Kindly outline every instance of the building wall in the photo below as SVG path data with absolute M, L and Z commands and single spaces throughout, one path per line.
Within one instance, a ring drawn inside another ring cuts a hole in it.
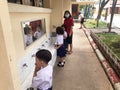
M 0 49 L 0 62 L 1 60 L 0 67 L 0 89 L 3 90 L 19 90 L 14 88 L 17 86 L 19 88 L 20 88 L 19 81 L 19 79 L 18 78 L 14 78 L 14 77 L 18 77 L 17 74 L 16 66 L 15 62 L 16 60 L 16 56 L 15 51 L 13 38 L 11 26 L 9 15 L 8 7 L 7 5 L 7 1 L 5 0 L 0 0 L 0 12 L 1 10 L 0 19 L 0 42 L 1 40 Z
M 58 26 L 62 24 L 63 22 L 63 17 L 64 11 L 69 9 L 70 11 L 70 0 L 61 0 L 63 1 L 57 0 L 51 0 L 47 3 L 46 8 L 47 6 L 53 9 L 48 9 L 36 7 L 21 5 L 9 3 L 8 5 L 7 0 L 0 0 L 0 12 L 1 10 L 0 19 L 0 39 L 2 42 L 0 45 L 0 52 L 1 50 L 0 57 L 1 62 L 0 67 L 0 89 L 3 90 L 21 90 L 20 79 L 18 72 L 18 67 L 17 67 L 19 59 L 23 57 L 24 57 L 25 54 L 29 52 L 40 43 L 50 35 L 51 31 L 56 30 L 53 27 L 53 25 Z M 46 27 L 47 33 L 38 40 L 26 48 L 25 49 L 24 43 L 22 27 L 21 22 L 26 21 L 37 19 L 42 19 L 40 18 L 45 18 L 46 22 Z M 49 2 L 50 4 L 50 5 L 48 4 Z M 51 26 L 52 28 L 50 28 Z
M 34 13 L 10 13 L 10 17 L 12 26 L 12 30 L 14 39 L 15 47 L 17 58 L 19 61 L 19 58 L 23 56 L 24 54 L 28 52 L 32 49 L 38 44 L 44 40 L 49 34 L 50 30 L 50 15 L 48 14 Z M 34 42 L 29 46 L 25 48 L 24 41 L 23 32 L 23 28 L 21 24 L 24 20 L 25 21 L 37 19 L 43 19 L 41 18 L 45 18 L 46 22 L 46 27 L 47 33 L 44 35 L 38 40 L 37 40 Z M 20 53 L 17 53 L 18 52 Z
M 12 27 L 11 32 L 13 33 L 13 37 L 15 49 L 16 55 L 16 59 L 14 63 L 15 63 L 14 67 L 11 67 L 12 70 L 15 66 L 17 67 L 19 60 L 23 57 L 33 49 L 37 46 L 49 36 L 50 30 L 50 16 L 51 10 L 47 9 L 40 9 L 40 12 L 39 10 L 37 7 L 33 8 L 32 8 L 29 6 L 26 7 L 26 6 L 19 5 L 17 6 L 13 4 L 10 4 L 9 7 L 10 14 L 9 12 L 10 17 L 11 27 Z M 41 38 L 37 40 L 29 46 L 25 48 L 24 43 L 23 29 L 21 23 L 21 22 L 26 21 L 39 19 L 43 19 L 41 18 L 45 18 L 46 22 L 46 31 L 47 33 L 41 37 Z M 21 85 L 20 88 L 16 87 L 15 90 L 21 90 Z M 17 76 L 14 75 L 14 78 L 19 78 L 19 75 Z M 17 9 L 17 11 L 14 10 L 13 7 L 16 7 Z M 20 85 L 20 83 L 19 83 L 16 81 L 14 82 Z M 16 72 L 18 73 L 18 68 L 16 68 L 17 70 Z M 35 12 L 35 8 L 36 10 L 38 9 L 38 11 Z M 27 11 L 26 9 L 27 7 Z
M 43 7 L 47 8 L 51 8 L 51 0 L 43 0 Z
M 49 9 L 40 9 L 40 10 L 36 7 L 37 8 L 33 8 L 29 6 L 22 6 L 24 7 L 14 4 L 9 4 L 9 6 L 8 7 L 6 0 L 5 2 L 4 0 L 0 2 L 0 9 L 2 14 L 0 14 L 0 35 L 2 43 L 1 45 L 0 43 L 0 52 L 1 50 L 0 57 L 1 62 L 0 69 L 0 86 L 1 90 L 22 90 L 21 88 L 19 76 L 18 71 L 18 67 L 17 67 L 19 59 L 22 57 L 27 53 L 31 51 L 31 49 L 32 49 L 49 36 L 50 32 L 50 16 L 51 10 Z M 47 33 L 34 43 L 28 47 L 26 49 L 24 46 L 23 33 L 22 29 L 21 24 L 22 21 L 38 19 L 42 19 L 40 18 L 45 18 L 46 22 L 46 27 Z M 9 7 L 9 11 L 8 9 Z M 4 17 L 6 18 L 3 18 Z
M 66 10 L 70 10 L 71 12 L 70 6 L 71 8 L 71 1 L 69 0 L 52 0 L 51 6 L 52 10 L 51 19 L 51 30 L 54 31 L 55 31 L 55 27 L 54 26 L 56 26 L 56 27 L 62 25 L 63 23 L 64 18 L 63 17 L 65 9 Z

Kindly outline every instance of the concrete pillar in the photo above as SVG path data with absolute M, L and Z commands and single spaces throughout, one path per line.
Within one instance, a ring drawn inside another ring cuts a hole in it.
M 7 0 L 0 0 L 0 13 L 1 11 L 0 18 L 0 43 L 1 41 L 0 46 L 0 90 L 21 90 L 20 88 L 19 81 L 17 73 L 16 64 L 16 59 L 15 50 L 13 36 L 12 34 L 10 21 L 8 7 Z

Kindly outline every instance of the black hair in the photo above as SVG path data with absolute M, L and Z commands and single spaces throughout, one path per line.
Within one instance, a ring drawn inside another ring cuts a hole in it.
M 78 12 L 79 16 L 81 13 L 82 12 Z
M 41 60 L 45 62 L 46 63 L 48 63 L 51 59 L 52 57 L 51 52 L 45 49 L 43 49 L 39 50 L 36 54 L 36 57 Z
M 25 27 L 24 28 L 24 33 L 25 35 L 29 34 L 31 28 L 27 26 Z M 26 23 L 26 25 L 27 25 L 27 24 Z
M 72 16 L 69 10 L 66 10 L 64 13 L 64 18 L 66 18 L 65 15 L 67 13 L 69 13 L 70 16 L 68 17 L 72 17 Z
M 63 28 L 59 26 L 59 27 L 56 28 L 56 33 L 61 35 L 65 33 L 64 32 Z

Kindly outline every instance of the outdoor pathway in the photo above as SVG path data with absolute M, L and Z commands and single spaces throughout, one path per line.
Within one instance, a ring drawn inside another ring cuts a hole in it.
M 71 55 L 67 55 L 66 59 L 66 63 L 64 67 L 57 67 L 57 59 L 55 66 L 54 66 L 53 83 L 53 90 L 113 90 L 111 85 L 100 63 L 89 42 L 82 29 L 77 29 L 79 28 L 79 24 L 75 24 L 74 29 L 73 46 L 73 53 Z

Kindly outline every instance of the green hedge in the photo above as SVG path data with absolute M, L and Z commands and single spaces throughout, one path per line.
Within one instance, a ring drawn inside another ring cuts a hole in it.
M 104 21 L 99 21 L 99 23 L 98 27 L 96 27 L 97 21 L 94 19 L 86 19 L 85 23 L 84 23 L 87 29 L 88 28 L 107 28 L 107 23 L 103 22 Z
M 98 34 L 97 34 L 102 41 L 107 45 L 108 45 L 108 46 L 120 59 L 120 35 L 113 33 L 100 33 Z

